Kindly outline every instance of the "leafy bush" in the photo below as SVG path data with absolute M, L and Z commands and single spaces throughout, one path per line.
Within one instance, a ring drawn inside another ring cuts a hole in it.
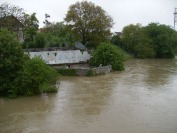
M 57 90 L 54 85 L 57 79 L 58 75 L 59 75 L 55 69 L 47 65 L 46 64 L 43 60 L 38 57 L 31 59 L 25 54 L 19 42 L 16 38 L 16 36 L 7 30 L 5 29 L 0 29 L 0 95 L 5 96 L 7 96 L 13 98 L 19 95 L 33 95 L 38 94 L 44 92 L 56 92 Z
M 123 70 L 124 68 L 124 63 L 123 65 L 124 58 L 122 54 L 120 54 L 120 53 L 116 46 L 111 45 L 113 44 L 107 43 L 101 43 L 95 50 L 93 54 L 93 56 L 90 60 L 90 65 L 92 66 L 96 66 L 98 67 L 100 65 L 104 66 L 108 65 L 112 65 L 113 70 Z
M 54 85 L 58 77 L 58 75 L 57 71 L 53 68 L 47 65 L 46 65 L 44 61 L 38 57 L 34 57 L 33 59 L 30 59 L 26 61 L 21 72 L 20 71 L 19 75 L 17 79 L 18 87 L 18 94 L 21 95 L 33 95 L 38 94 L 44 92 L 51 92 L 51 89 L 53 92 L 54 88 L 52 86 L 53 83 Z
M 18 95 L 33 95 L 44 92 L 52 92 L 56 91 L 56 88 L 52 85 L 56 82 L 58 75 L 57 71 L 53 68 L 45 64 L 45 62 L 38 57 L 36 57 L 32 59 L 30 59 L 28 55 L 24 54 L 23 50 L 18 40 L 17 40 L 15 35 L 5 29 L 0 29 L 0 95 L 7 96 L 13 98 L 17 96 Z

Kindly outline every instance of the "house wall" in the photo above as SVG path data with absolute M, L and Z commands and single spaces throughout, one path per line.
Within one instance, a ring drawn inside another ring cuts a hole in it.
M 89 55 L 88 51 L 72 50 L 68 50 L 64 51 L 49 51 L 33 52 L 28 52 L 28 53 L 31 59 L 32 58 L 36 56 L 40 56 L 47 64 L 55 65 L 53 64 L 64 64 L 86 62 L 90 59 L 90 53 Z
M 18 31 L 17 30 L 17 35 L 20 42 L 23 42 L 24 41 L 24 37 L 23 28 L 20 27 Z

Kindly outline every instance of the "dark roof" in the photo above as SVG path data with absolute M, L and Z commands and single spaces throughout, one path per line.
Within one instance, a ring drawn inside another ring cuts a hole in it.
M 80 42 L 76 42 L 75 45 L 75 47 L 81 50 L 85 50 L 87 48 Z
M 24 27 L 24 26 L 17 18 L 12 15 L 11 16 L 7 16 L 0 18 L 0 27 L 9 27 L 7 26 L 13 27 L 17 26 Z
M 114 33 L 118 36 L 122 35 L 122 32 L 116 32 Z

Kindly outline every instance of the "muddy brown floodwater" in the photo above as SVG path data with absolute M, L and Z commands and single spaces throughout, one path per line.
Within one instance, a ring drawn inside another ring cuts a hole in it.
M 126 62 L 126 69 L 122 72 L 114 72 L 107 75 L 92 77 L 62 77 L 60 80 L 61 82 L 58 93 L 54 94 L 44 94 L 39 96 L 29 97 L 21 97 L 13 100 L 1 98 L 0 101 L 0 133 L 177 133 L 177 59 L 171 60 L 135 60 L 133 59 Z

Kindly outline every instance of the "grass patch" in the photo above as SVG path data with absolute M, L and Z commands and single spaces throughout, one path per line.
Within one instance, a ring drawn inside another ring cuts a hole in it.
M 125 60 L 132 58 L 133 58 L 133 56 L 129 54 L 124 50 L 118 46 L 114 46 L 119 52 L 122 56 L 123 54 L 123 56 Z

